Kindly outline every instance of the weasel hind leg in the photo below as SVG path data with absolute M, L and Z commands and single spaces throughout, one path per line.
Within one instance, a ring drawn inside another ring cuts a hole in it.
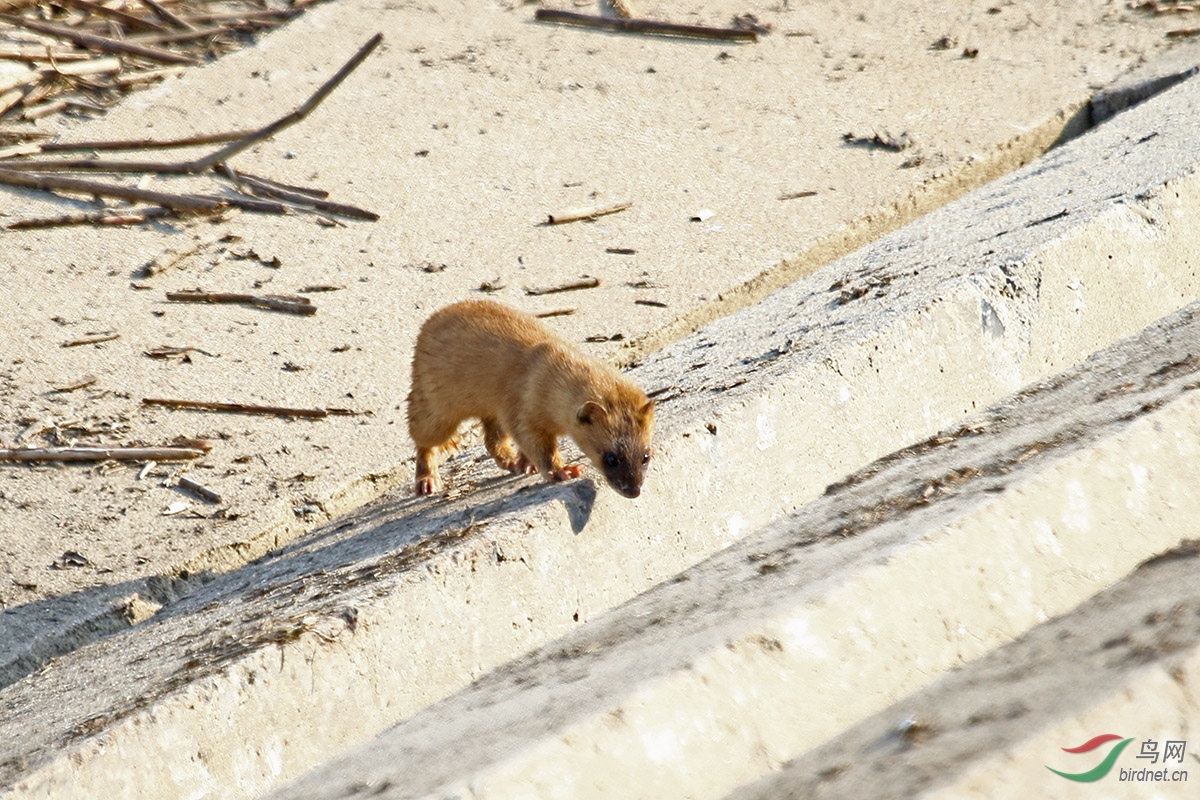
M 444 486 L 438 470 L 438 462 L 444 453 L 458 449 L 458 440 L 455 434 L 461 420 L 453 419 L 439 413 L 417 392 L 413 390 L 408 399 L 408 418 L 410 434 L 417 447 L 415 490 L 418 495 L 428 495 L 441 491 Z
M 516 473 L 521 473 L 526 471 L 523 457 L 517 450 L 510 436 L 495 418 L 482 418 L 486 451 L 492 456 L 499 467 L 508 471 Z

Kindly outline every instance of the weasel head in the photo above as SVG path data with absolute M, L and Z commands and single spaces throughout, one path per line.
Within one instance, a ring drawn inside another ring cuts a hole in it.
M 576 415 L 576 442 L 613 488 L 628 498 L 638 498 L 651 455 L 650 441 L 653 424 L 654 404 L 639 392 L 636 398 L 619 397 L 606 402 L 589 401 L 580 406 Z

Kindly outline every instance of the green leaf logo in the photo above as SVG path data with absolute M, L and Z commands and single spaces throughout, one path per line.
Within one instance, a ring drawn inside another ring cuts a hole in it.
M 1123 738 L 1114 734 L 1104 734 L 1095 737 L 1081 745 L 1071 748 L 1062 748 L 1065 752 L 1074 753 L 1089 752 L 1107 743 L 1119 739 L 1123 739 L 1111 749 L 1106 757 L 1094 768 L 1085 772 L 1077 773 L 1066 773 L 1047 766 L 1050 771 L 1066 779 L 1077 782 L 1094 782 L 1104 777 L 1112 768 L 1116 760 L 1124 748 L 1131 742 L 1133 738 Z

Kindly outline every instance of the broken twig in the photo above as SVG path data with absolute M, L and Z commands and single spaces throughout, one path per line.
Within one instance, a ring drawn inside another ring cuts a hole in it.
M 54 36 L 70 41 L 82 47 L 98 49 L 107 52 L 137 56 L 164 63 L 193 65 L 199 63 L 197 59 L 158 48 L 134 44 L 128 41 L 109 38 L 83 32 L 70 27 L 37 21 L 17 16 L 0 14 L 0 21 L 37 32 Z
M 538 288 L 525 287 L 526 294 L 532 296 L 537 296 L 555 293 L 577 290 L 595 288 L 600 285 L 599 279 L 594 277 L 586 276 L 578 280 L 561 284 L 554 286 Z
M 273 201 L 260 199 L 236 193 L 231 195 L 216 196 L 212 195 L 195 195 L 200 198 L 213 200 L 232 207 L 263 213 L 283 215 L 288 213 L 288 208 L 281 203 Z
M 151 19 L 105 7 L 98 2 L 94 3 L 87 0 L 64 0 L 65 5 L 71 6 L 114 19 L 132 29 L 153 32 L 163 32 L 169 30 L 167 26 Z M 123 1 L 122 6 L 128 7 L 128 3 Z
M 205 292 L 197 291 L 167 292 L 167 301 L 180 302 L 228 303 L 237 304 L 247 304 L 255 307 L 302 315 L 313 315 L 317 313 L 317 309 L 308 298 L 289 295 L 257 295 L 238 293 Z
M 323 418 L 333 413 L 346 413 L 341 410 L 292 408 L 251 404 L 198 401 L 156 398 L 143 398 L 141 402 L 145 405 L 155 405 L 178 409 L 187 409 L 224 412 L 315 418 Z
M 264 177 L 238 170 L 236 174 L 239 178 L 259 183 L 266 184 L 271 187 L 288 192 L 292 192 L 314 198 L 325 199 L 330 195 L 327 191 L 321 189 L 288 184 Z M 214 171 L 221 173 L 223 169 L 228 169 L 227 165 L 223 164 L 214 167 Z
M 0 449 L 0 461 L 15 462 L 90 461 L 123 460 L 155 460 L 159 461 L 186 460 L 198 458 L 206 453 L 206 449 L 187 447 L 131 447 L 115 446 L 109 447 L 18 448 Z
M 299 107 L 263 128 L 164 141 L 149 140 L 50 144 L 39 149 L 46 153 L 184 147 L 215 143 L 223 145 L 203 157 L 185 161 L 142 161 L 89 158 L 10 160 L 0 164 L 0 183 L 53 192 L 67 192 L 153 204 L 180 213 L 212 212 L 232 207 L 272 214 L 287 214 L 289 206 L 365 220 L 379 219 L 374 212 L 324 199 L 328 193 L 235 173 L 225 165 L 226 160 L 304 119 L 378 47 L 383 37 L 377 33 Z M 93 111 L 104 110 L 72 95 L 47 100 L 56 84 L 69 85 L 59 77 L 77 78 L 98 72 L 119 72 L 120 59 L 88 57 L 86 61 L 71 61 L 47 52 L 48 67 L 29 71 L 29 84 L 0 95 L 0 113 L 15 105 L 27 120 L 55 112 L 71 105 Z M 115 13 L 96 10 L 96 0 L 64 0 L 64 4 L 108 18 L 115 39 L 83 33 L 77 28 L 0 15 L 0 20 L 75 42 L 79 46 L 173 63 L 196 64 L 195 58 L 137 44 L 136 37 L 124 36 L 117 25 L 137 25 Z M 221 196 L 198 194 L 177 195 L 53 174 L 64 171 L 157 174 L 199 174 L 220 167 L 247 193 L 230 192 Z M 163 0 L 142 0 L 164 24 L 146 18 L 140 27 L 152 30 L 151 37 L 174 35 L 172 28 L 188 36 L 201 34 L 194 24 L 211 16 L 190 14 L 184 19 L 166 8 Z M 136 209 L 124 215 L 62 217 L 54 220 L 21 222 L 13 228 L 29 228 L 79 224 L 127 224 L 143 221 Z M 233 27 L 252 18 L 269 25 L 296 14 L 290 11 L 239 12 L 226 16 Z M 279 306 L 275 299 L 253 304 L 309 315 L 313 311 Z
M 218 504 L 222 502 L 222 498 L 220 494 L 185 476 L 180 476 L 177 481 L 177 485 L 181 488 L 207 501 Z
M 26 143 L 9 146 L 11 147 L 0 148 L 0 160 L 12 158 L 16 156 L 32 155 L 41 151 L 40 145 L 36 143 Z
M 670 23 L 641 19 L 626 19 L 589 15 L 559 10 L 539 8 L 535 13 L 535 20 L 550 23 L 560 23 L 619 32 L 706 39 L 726 41 L 756 41 L 758 36 L 755 30 L 741 28 L 719 28 L 704 26 Z
M 353 218 L 374 221 L 379 219 L 379 214 L 349 205 L 333 202 L 314 196 L 307 192 L 300 192 L 282 188 L 270 182 L 238 173 L 223 163 L 214 167 L 214 171 L 228 178 L 241 188 L 246 188 L 272 198 L 308 208 Z
M 156 206 L 123 212 L 115 209 L 105 211 L 63 215 L 57 217 L 22 220 L 10 224 L 6 227 L 11 230 L 34 229 L 83 225 L 117 226 L 138 224 L 150 219 L 171 215 L 171 209 Z
M 91 344 L 96 344 L 114 340 L 120 337 L 120 333 L 113 331 L 108 331 L 88 335 L 78 339 L 65 342 L 59 346 L 67 348 Z
M 121 60 L 115 57 L 105 57 L 78 61 L 63 64 L 53 63 L 51 67 L 43 70 L 43 75 L 50 76 L 56 75 L 80 77 L 104 73 L 115 73 L 120 71 L 122 67 Z
M 1185 13 L 1200 11 L 1200 4 L 1192 0 L 1165 0 L 1161 2 L 1154 0 L 1149 0 L 1136 5 L 1131 3 L 1129 6 L 1130 10 L 1139 11 L 1148 11 L 1156 14 Z
M 67 191 L 103 197 L 114 197 L 127 200 L 148 202 L 185 212 L 215 211 L 228 204 L 225 200 L 191 195 L 178 195 L 61 176 L 42 174 L 29 174 L 0 168 L 0 183 L 50 191 Z
M 176 15 L 154 0 L 140 0 L 141 4 L 148 8 L 160 19 L 168 25 L 179 30 L 190 31 L 195 31 L 195 26 Z
M 25 171 L 53 172 L 76 171 L 98 172 L 119 174 L 130 173 L 187 174 L 190 166 L 185 162 L 113 160 L 92 158 L 78 158 L 76 159 L 56 159 L 52 160 L 30 159 L 12 162 L 5 165 L 6 169 Z
M 58 0 L 58 4 L 67 7 L 79 9 L 95 15 L 114 20 L 132 29 L 137 29 L 149 31 L 165 31 L 165 27 L 150 20 L 115 9 L 111 9 L 100 3 L 94 3 L 87 0 Z
M 574 314 L 578 310 L 574 307 L 566 307 L 562 308 L 549 310 L 537 313 L 533 315 L 537 318 L 549 318 Z
M 53 390 L 60 393 L 68 393 L 97 383 L 97 376 L 89 374 L 80 377 L 72 381 L 52 385 Z
M 633 202 L 622 202 L 614 205 L 596 208 L 574 210 L 559 214 L 548 214 L 547 225 L 555 225 L 584 220 L 592 220 L 602 216 L 617 213 L 631 207 Z
M 219 357 L 200 348 L 192 346 L 165 346 L 144 351 L 144 354 L 150 358 L 162 360 L 185 356 L 190 353 L 194 352 L 202 354 L 209 357 Z
M 247 130 L 201 135 L 176 139 L 158 140 L 153 139 L 42 143 L 39 148 L 44 152 L 63 152 L 152 149 L 171 149 L 230 142 L 241 139 L 254 132 Z

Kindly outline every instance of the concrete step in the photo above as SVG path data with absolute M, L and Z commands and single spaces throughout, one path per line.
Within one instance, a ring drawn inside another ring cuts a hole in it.
M 929 684 L 935 678 L 1070 610 L 1156 554 L 1180 545 L 1200 511 L 1200 306 L 1199 302 L 1052 379 L 1032 386 L 951 430 L 865 466 L 795 514 L 743 538 L 702 563 L 532 654 L 493 672 L 359 748 L 270 795 L 273 800 L 356 796 L 509 798 L 534 797 L 719 798 Z M 1200 636 L 1194 612 L 1179 611 L 1189 637 Z M 1194 585 L 1177 602 L 1200 600 Z M 1063 747 L 1087 737 L 1069 736 Z
M 800 798 L 984 798 L 1022 800 L 1026 798 L 1195 798 L 1200 774 L 1196 752 L 1200 707 L 1200 540 L 1193 540 L 1146 563 L 1121 582 L 1091 598 L 1070 613 L 1037 626 L 1019 640 L 998 649 L 865 720 L 761 781 L 730 794 L 729 800 Z M 1132 741 L 1120 751 L 1108 772 L 1101 772 L 1091 786 L 1053 775 L 1048 768 L 1075 775 L 1096 769 L 1121 742 L 1074 754 L 1064 754 L 1107 732 Z M 1171 741 L 1185 743 L 1182 753 L 1166 747 Z
M 71 140 L 160 138 L 264 123 L 300 103 L 375 32 L 386 42 L 302 124 L 239 159 L 242 168 L 299 184 L 313 181 L 384 214 L 379 221 L 314 231 L 304 218 L 243 215 L 216 225 L 110 230 L 74 227 L 14 233 L 0 253 L 0 280 L 23 313 L 3 318 L 0 437 L 28 444 L 105 431 L 125 442 L 208 436 L 219 442 L 195 468 L 225 502 L 163 516 L 173 504 L 193 499 L 174 487 L 175 469 L 90 472 L 84 469 L 0 469 L 0 687 L 21 679 L 53 658 L 112 632 L 346 512 L 411 479 L 412 462 L 404 429 L 405 363 L 419 324 L 431 309 L 473 294 L 483 282 L 507 284 L 496 297 L 530 311 L 575 308 L 550 324 L 594 354 L 627 363 L 800 277 L 1014 168 L 1087 128 L 1092 93 L 1141 61 L 1179 51 L 1172 16 L 1095 4 L 1061 4 L 1038 11 L 929 6 L 930 0 L 791 6 L 771 0 L 709 0 L 697 20 L 720 25 L 751 11 L 776 32 L 751 46 L 717 51 L 698 43 L 592 33 L 532 23 L 532 10 L 510 0 L 426 5 L 371 0 L 353 4 L 312 4 L 304 15 L 247 48 L 132 97 L 97 120 L 43 119 L 44 132 Z M 203 285 L 217 260 L 221 286 L 250 288 L 274 277 L 277 292 L 331 284 L 347 288 L 321 296 L 319 315 L 304 322 L 226 307 L 161 308 L 163 291 Z M 274 418 L 216 416 L 139 408 L 138 398 L 165 394 L 305 406 L 350 406 L 367 414 L 293 425 Z M 634 208 L 594 223 L 544 228 L 545 214 L 602 200 L 633 200 Z M 123 337 L 114 344 L 60 349 L 62 326 L 101 318 Z M 12 217 L 59 215 L 62 201 L 0 187 Z M 185 342 L 227 360 L 200 356 L 183 367 L 142 355 L 167 341 Z M 602 285 L 569 295 L 525 296 L 521 287 L 558 284 L 583 270 Z M 912 146 L 901 154 L 847 143 L 842 136 L 875 133 L 906 135 Z M 129 275 L 168 252 L 181 258 L 166 271 L 132 290 Z M 50 394 L 46 390 L 87 373 L 99 381 L 77 392 Z M 979 51 L 977 59 L 929 46 L 942 36 Z M 91 567 L 51 569 L 67 549 L 85 555 Z M 1154 88 L 1142 79 L 1120 88 L 1121 104 Z M 249 253 L 281 258 L 284 270 L 267 272 Z M 717 212 L 707 223 L 687 221 L 703 207 Z
M 503 478 L 473 450 L 452 466 L 458 497 L 429 502 L 400 491 L 204 588 L 127 633 L 81 648 L 0 693 L 0 784 L 6 796 L 254 796 L 436 702 L 501 664 L 572 629 L 804 505 L 849 471 L 946 428 L 1029 382 L 1054 373 L 1181 306 L 1198 293 L 1200 130 L 1195 125 L 1200 83 L 1192 79 L 1013 174 L 646 359 L 634 374 L 661 402 L 657 460 L 642 498 L 632 504 L 585 480 L 554 488 Z M 980 647 L 993 646 L 1029 626 L 1056 598 L 1032 597 L 1027 615 Z M 830 725 L 844 725 L 913 687 L 903 684 Z M 808 746 L 833 733 L 828 724 L 808 729 Z M 1131 553 L 1108 574 L 1112 581 L 1144 554 Z M 1063 608 L 1097 587 L 1083 579 Z

